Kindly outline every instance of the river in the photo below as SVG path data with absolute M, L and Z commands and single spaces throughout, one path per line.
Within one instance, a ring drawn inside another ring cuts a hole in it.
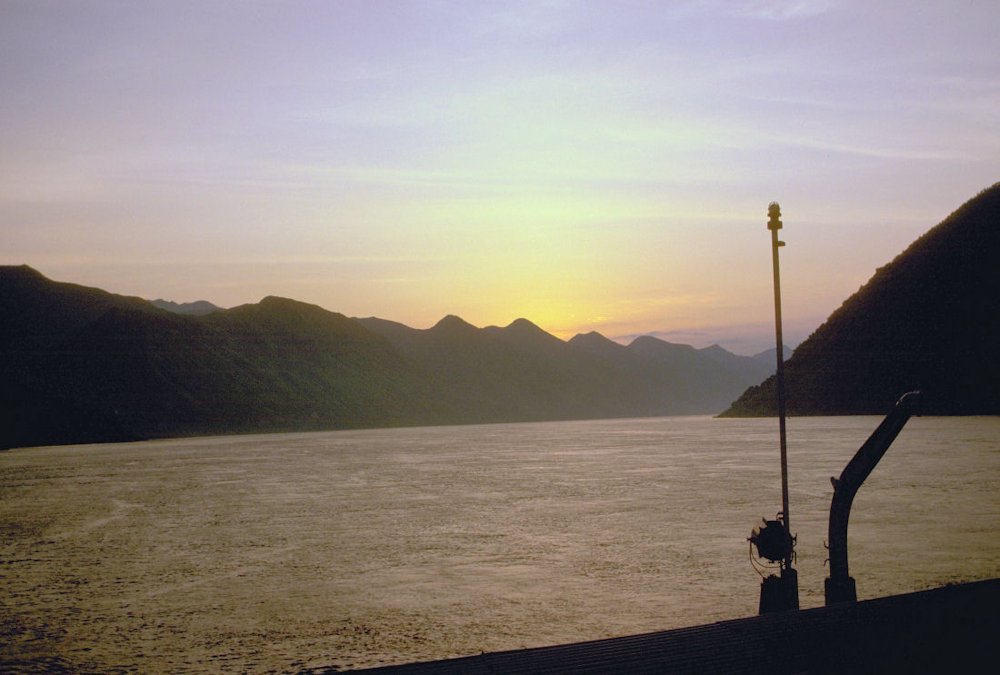
M 0 455 L 0 671 L 293 672 L 329 666 L 345 669 L 640 633 L 754 615 L 761 580 L 750 564 L 747 536 L 762 517 L 773 518 L 782 503 L 775 419 L 665 418 L 417 428 L 165 440 L 140 443 L 17 449 Z M 850 531 L 850 565 L 861 599 L 1000 575 L 1000 417 L 929 418 L 912 419 L 855 499 Z M 822 605 L 827 514 L 835 476 L 880 420 L 874 416 L 789 419 L 790 522 L 796 536 L 801 606 Z

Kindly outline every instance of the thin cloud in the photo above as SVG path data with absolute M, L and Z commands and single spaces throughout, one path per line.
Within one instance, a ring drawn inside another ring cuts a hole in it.
M 765 1 L 746 3 L 733 9 L 736 16 L 752 17 L 775 21 L 782 21 L 814 17 L 828 13 L 837 5 L 829 0 L 765 0 Z
M 977 158 L 961 153 L 955 152 L 951 149 L 913 148 L 902 148 L 887 146 L 880 146 L 869 143 L 864 145 L 839 143 L 805 137 L 782 136 L 773 138 L 775 142 L 789 146 L 834 153 L 889 160 L 924 161 L 964 161 Z

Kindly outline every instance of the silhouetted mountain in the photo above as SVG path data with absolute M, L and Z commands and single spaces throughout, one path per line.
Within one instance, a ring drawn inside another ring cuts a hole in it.
M 735 356 L 717 347 L 709 353 L 647 337 L 638 338 L 631 347 L 620 345 L 594 332 L 564 342 L 522 318 L 505 327 L 476 328 L 455 317 L 447 317 L 429 330 L 416 330 L 394 322 L 372 318 L 358 321 L 388 339 L 439 385 L 443 399 L 477 420 L 557 419 L 711 413 L 722 408 L 749 384 L 762 380 L 770 371 L 751 358 Z
M 569 340 L 568 344 L 576 350 L 609 359 L 628 359 L 630 353 L 627 347 L 612 340 L 595 331 L 584 334 L 578 334 Z
M 616 398 L 613 391 L 601 386 L 600 378 L 593 370 L 594 364 L 571 350 L 567 344 L 522 318 L 505 327 L 476 328 L 456 317 L 446 317 L 430 329 L 418 330 L 380 319 L 360 319 L 359 323 L 384 336 L 424 374 L 443 410 L 450 411 L 443 422 L 484 422 L 586 418 L 656 413 L 636 409 L 634 401 Z M 595 364 L 599 372 L 605 367 Z
M 86 371 L 79 374 L 63 372 L 67 367 L 64 361 L 73 359 L 72 346 L 66 344 L 110 312 L 144 312 L 150 315 L 160 312 L 144 300 L 114 295 L 101 290 L 65 283 L 54 283 L 30 267 L 0 267 L 0 377 L 0 448 L 18 445 L 115 440 L 130 437 L 121 427 L 114 409 L 86 399 Z M 69 386 L 62 386 L 69 379 L 75 379 Z
M 201 300 L 188 303 L 178 303 L 161 299 L 157 299 L 149 302 L 154 306 L 176 314 L 199 316 L 207 315 L 223 309 L 207 301 Z
M 54 283 L 29 266 L 0 267 L 0 316 L 4 317 L 0 325 L 0 350 L 16 349 L 25 350 L 35 349 L 44 351 L 63 338 L 95 320 L 111 308 L 132 309 L 152 313 L 157 311 L 141 298 L 115 295 L 101 290 L 68 283 Z
M 1000 414 L 1000 194 L 1000 182 L 976 196 L 913 243 L 890 263 L 879 269 L 868 283 L 844 302 L 792 355 L 785 367 L 788 412 L 792 414 L 876 414 L 885 412 L 905 391 L 923 390 L 924 414 Z M 725 414 L 731 416 L 776 414 L 774 377 L 746 391 Z
M 704 401 L 716 409 L 722 409 L 730 401 L 734 390 L 759 382 L 771 372 L 772 368 L 753 358 L 734 355 L 715 345 L 699 351 L 688 345 L 673 344 L 648 336 L 641 336 L 628 345 L 630 350 L 662 368 L 670 381 L 687 383 L 682 392 L 678 392 L 678 404 L 696 405 Z
M 172 314 L 137 298 L 122 298 L 94 289 L 52 282 L 29 268 L 0 268 L 0 310 L 17 320 L 5 323 L 0 339 L 0 417 L 0 447 L 184 435 L 414 424 L 432 415 L 420 379 L 400 354 L 384 339 L 347 318 L 310 305 L 277 298 L 200 317 Z
M 766 364 L 769 369 L 769 372 L 773 373 L 776 368 L 776 358 L 777 348 L 772 348 L 753 355 L 752 358 Z M 783 345 L 784 360 L 787 361 L 793 353 L 793 350 L 787 345 Z
M 505 327 L 478 328 L 450 315 L 428 330 L 419 330 L 381 319 L 351 319 L 312 305 L 278 297 L 198 316 L 163 310 L 144 300 L 49 280 L 29 267 L 0 267 L 0 311 L 8 319 L 0 325 L 0 447 L 133 439 L 183 435 L 413 425 L 713 413 L 763 373 L 748 374 L 752 359 L 734 356 L 717 347 L 699 350 L 646 337 L 625 348 L 595 333 L 562 341 L 522 318 Z

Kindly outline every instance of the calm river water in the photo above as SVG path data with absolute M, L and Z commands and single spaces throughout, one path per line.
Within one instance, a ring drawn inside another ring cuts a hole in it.
M 229 437 L 15 450 L 0 454 L 0 670 L 191 672 L 292 672 L 325 666 L 353 668 L 645 632 L 756 614 L 760 578 L 749 565 L 747 535 L 762 516 L 773 517 L 781 504 L 776 420 L 676 418 L 448 427 Z M 1000 575 L 1000 418 L 913 418 L 858 495 L 851 518 L 850 561 L 861 599 Z M 874 417 L 789 419 L 790 520 L 797 539 L 802 607 L 821 606 L 830 482 L 880 420 Z

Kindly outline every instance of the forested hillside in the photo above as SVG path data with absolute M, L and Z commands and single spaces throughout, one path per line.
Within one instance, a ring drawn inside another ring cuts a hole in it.
M 419 330 L 381 319 L 355 319 L 289 299 L 269 297 L 258 303 L 193 315 L 170 303 L 117 296 L 98 289 L 51 281 L 30 267 L 0 267 L 0 310 L 7 320 L 0 325 L 0 447 L 136 439 L 170 436 L 415 425 L 454 424 L 688 414 L 715 414 L 743 389 L 766 376 L 768 367 L 755 358 L 734 356 L 715 346 L 704 351 L 644 337 L 627 347 L 595 334 L 562 341 L 522 318 L 505 327 L 476 328 L 457 317 L 447 317 L 430 329 Z
M 785 367 L 788 413 L 800 415 L 848 414 L 875 414 L 885 412 L 902 393 L 922 389 L 924 414 L 1000 414 L 1000 182 L 976 196 L 909 246 L 904 252 L 876 272 L 872 279 L 848 299 L 794 353 Z M 724 414 L 730 416 L 775 415 L 775 382 L 773 377 L 747 390 Z

